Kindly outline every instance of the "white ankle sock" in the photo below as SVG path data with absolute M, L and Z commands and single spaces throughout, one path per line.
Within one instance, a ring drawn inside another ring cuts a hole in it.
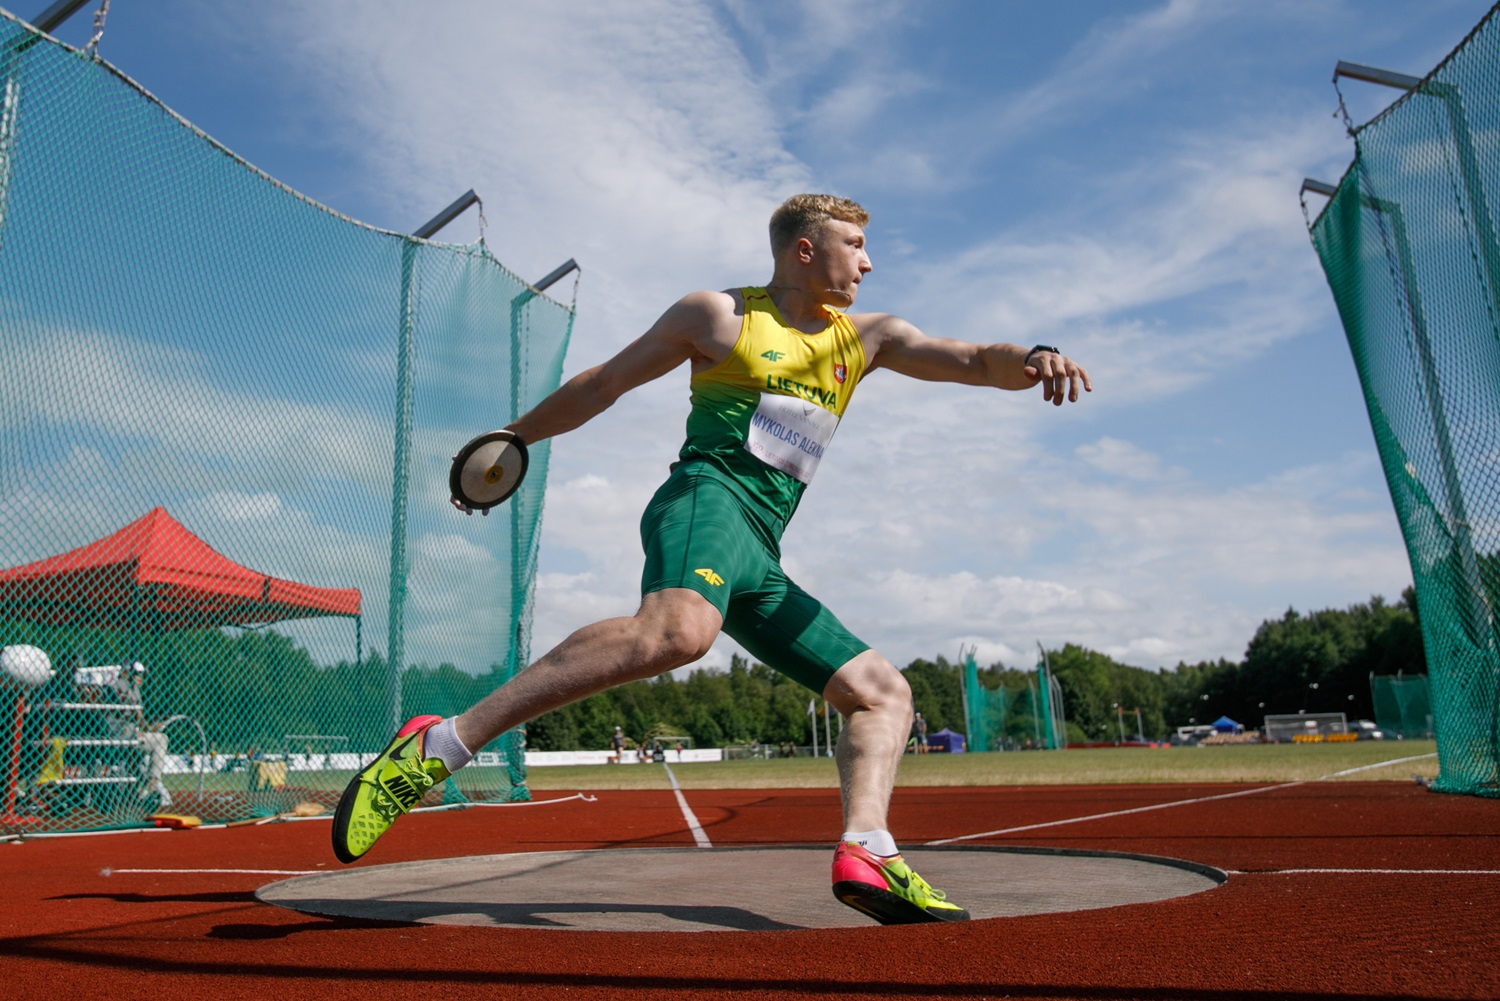
M 423 749 L 425 756 L 439 758 L 447 768 L 451 775 L 470 761 L 473 755 L 456 734 L 456 717 L 449 717 L 429 728 L 425 733 Z
M 876 855 L 888 858 L 901 854 L 892 837 L 888 831 L 883 829 L 863 832 L 845 832 L 840 840 L 855 842 Z

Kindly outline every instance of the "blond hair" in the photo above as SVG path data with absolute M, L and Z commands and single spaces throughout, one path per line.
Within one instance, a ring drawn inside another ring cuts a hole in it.
M 815 237 L 829 220 L 847 222 L 862 227 L 868 226 L 869 213 L 857 203 L 849 199 L 827 194 L 799 194 L 788 199 L 772 214 L 769 227 L 773 256 L 777 257 L 797 240 L 803 237 Z

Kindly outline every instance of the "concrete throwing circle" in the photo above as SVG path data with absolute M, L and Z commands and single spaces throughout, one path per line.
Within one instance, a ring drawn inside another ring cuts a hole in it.
M 626 932 L 806 929 L 870 925 L 871 919 L 839 903 L 832 895 L 828 876 L 832 853 L 827 847 L 615 849 L 506 854 L 409 862 L 296 877 L 266 885 L 257 892 L 259 900 L 310 914 L 417 923 Z M 909 862 L 935 887 L 944 889 L 976 919 L 1084 910 L 1164 900 L 1210 890 L 1228 879 L 1223 871 L 1195 863 L 1149 856 L 1056 849 L 979 847 L 928 848 L 906 853 Z

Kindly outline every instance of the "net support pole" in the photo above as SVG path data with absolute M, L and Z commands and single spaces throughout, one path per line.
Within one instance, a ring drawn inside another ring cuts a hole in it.
M 418 305 L 418 284 L 415 272 L 415 259 L 420 240 L 429 239 L 479 199 L 472 188 L 414 232 L 413 238 L 403 239 L 401 265 L 392 491 L 388 623 L 388 649 L 386 687 L 388 722 L 393 733 L 402 723 L 402 674 L 404 670 L 404 614 L 407 592 L 408 564 L 406 527 L 409 498 L 411 432 L 413 416 L 412 368 Z
M 1401 205 L 1360 191 L 1361 204 L 1375 212 L 1380 225 L 1407 316 L 1418 372 L 1433 431 L 1434 441 L 1448 505 L 1439 515 L 1445 516 L 1461 579 L 1455 597 L 1468 639 L 1478 653 L 1493 665 L 1497 656 L 1493 615 L 1473 543 L 1472 530 L 1452 445 L 1450 428 L 1417 281 L 1412 250 Z M 1458 735 L 1437 731 L 1440 772 L 1447 772 L 1445 763 L 1455 755 L 1450 749 Z M 1494 715 L 1496 695 L 1491 689 L 1472 693 L 1490 704 L 1477 706 L 1477 713 Z M 1374 421 L 1377 404 L 1368 388 L 1367 392 Z M 1497 738 L 1492 724 L 1490 737 L 1492 746 Z M 1358 184 L 1359 175 L 1351 175 L 1351 180 Z M 1440 774 L 1438 789 L 1445 780 Z
M 411 370 L 417 302 L 414 269 L 417 243 L 405 241 L 402 247 L 399 336 L 397 366 L 391 520 L 390 561 L 388 602 L 388 649 L 386 682 L 387 720 L 391 732 L 395 732 L 402 723 L 402 674 L 404 670 L 404 611 L 407 593 L 408 562 L 406 525 L 409 499 L 410 439 L 413 410 Z
M 41 31 L 50 34 L 68 20 L 79 10 L 87 4 L 90 0 L 57 0 L 30 22 L 35 27 Z
M 1038 675 L 1038 687 L 1040 694 L 1040 711 L 1043 722 L 1043 737 L 1046 749 L 1055 749 L 1056 744 L 1051 706 L 1050 673 L 1047 653 L 1038 640 L 1039 660 L 1037 665 Z
M 1492 335 L 1500 341 L 1500 248 L 1481 177 L 1478 159 L 1463 107 L 1461 93 L 1456 86 L 1442 85 L 1431 92 L 1442 99 L 1454 140 L 1458 170 L 1471 212 L 1471 231 L 1478 246 L 1476 255 L 1482 264 L 1489 293 L 1490 323 Z
M 511 503 L 510 508 L 513 621 L 512 647 L 508 659 L 505 680 L 515 676 L 524 666 L 529 657 L 529 629 L 524 628 L 525 608 L 530 600 L 530 591 L 533 578 L 534 545 L 523 545 L 523 504 Z M 511 303 L 510 327 L 511 395 L 513 417 L 520 417 L 523 345 L 521 331 L 526 306 L 540 294 L 578 267 L 576 261 L 571 258 L 514 297 Z
M 1359 80 L 1410 92 L 1420 86 L 1422 82 L 1421 78 L 1365 65 L 1341 60 L 1336 63 L 1333 79 L 1346 78 Z
M 519 494 L 509 503 L 510 527 L 512 628 L 502 683 L 510 680 L 526 666 L 530 650 L 530 627 L 528 615 L 535 576 L 537 553 L 535 533 L 530 539 L 523 538 L 526 506 Z M 522 403 L 522 362 L 525 346 L 521 335 L 526 307 L 549 287 L 577 268 L 576 261 L 571 258 L 511 299 L 509 323 L 510 343 L 510 393 L 512 418 L 520 416 Z M 525 786 L 524 731 L 523 727 L 500 736 L 501 745 L 511 775 L 511 790 L 507 798 L 513 802 L 529 799 Z
M 1472 539 L 1470 524 L 1453 448 L 1446 411 L 1413 265 L 1413 257 L 1401 205 L 1360 191 L 1359 201 L 1387 223 L 1394 263 L 1413 341 L 1419 374 L 1432 425 L 1440 470 L 1448 500 L 1451 534 L 1467 584 L 1468 612 L 1474 637 L 1487 651 L 1493 647 L 1493 624 Z M 1421 80 L 1340 62 L 1337 74 L 1412 89 Z M 1333 198 L 1339 190 L 1331 184 L 1305 177 L 1300 189 Z M 1496 273 L 1491 271 L 1491 294 L 1495 294 Z M 1377 403 L 1371 396 L 1372 421 Z M 1397 80 L 1374 79 L 1377 73 Z M 1345 182 L 1358 184 L 1358 175 Z
M 962 711 L 967 736 L 971 745 L 977 738 L 978 732 L 974 725 L 975 717 L 971 709 L 971 702 L 969 686 L 970 662 L 965 649 L 961 646 L 959 655 L 961 664 L 959 686 Z
M 1423 391 L 1432 421 L 1440 468 L 1448 501 L 1450 530 L 1465 579 L 1472 638 L 1487 651 L 1493 646 L 1491 614 L 1484 595 L 1478 560 L 1473 546 L 1470 521 L 1453 447 L 1448 419 L 1414 268 L 1410 243 L 1401 206 L 1393 202 L 1365 195 L 1365 202 L 1388 222 L 1397 260 L 1397 267 L 1415 350 Z

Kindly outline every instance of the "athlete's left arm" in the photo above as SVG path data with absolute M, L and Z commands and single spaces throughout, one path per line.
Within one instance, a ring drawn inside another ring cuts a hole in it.
M 891 314 L 857 314 L 850 316 L 866 347 L 869 369 L 884 368 L 918 379 L 1017 390 L 1043 386 L 1044 399 L 1057 405 L 1078 400 L 1080 387 L 1087 393 L 1093 389 L 1086 369 L 1060 353 L 1003 343 L 981 345 L 951 339 L 927 336 L 911 323 Z

